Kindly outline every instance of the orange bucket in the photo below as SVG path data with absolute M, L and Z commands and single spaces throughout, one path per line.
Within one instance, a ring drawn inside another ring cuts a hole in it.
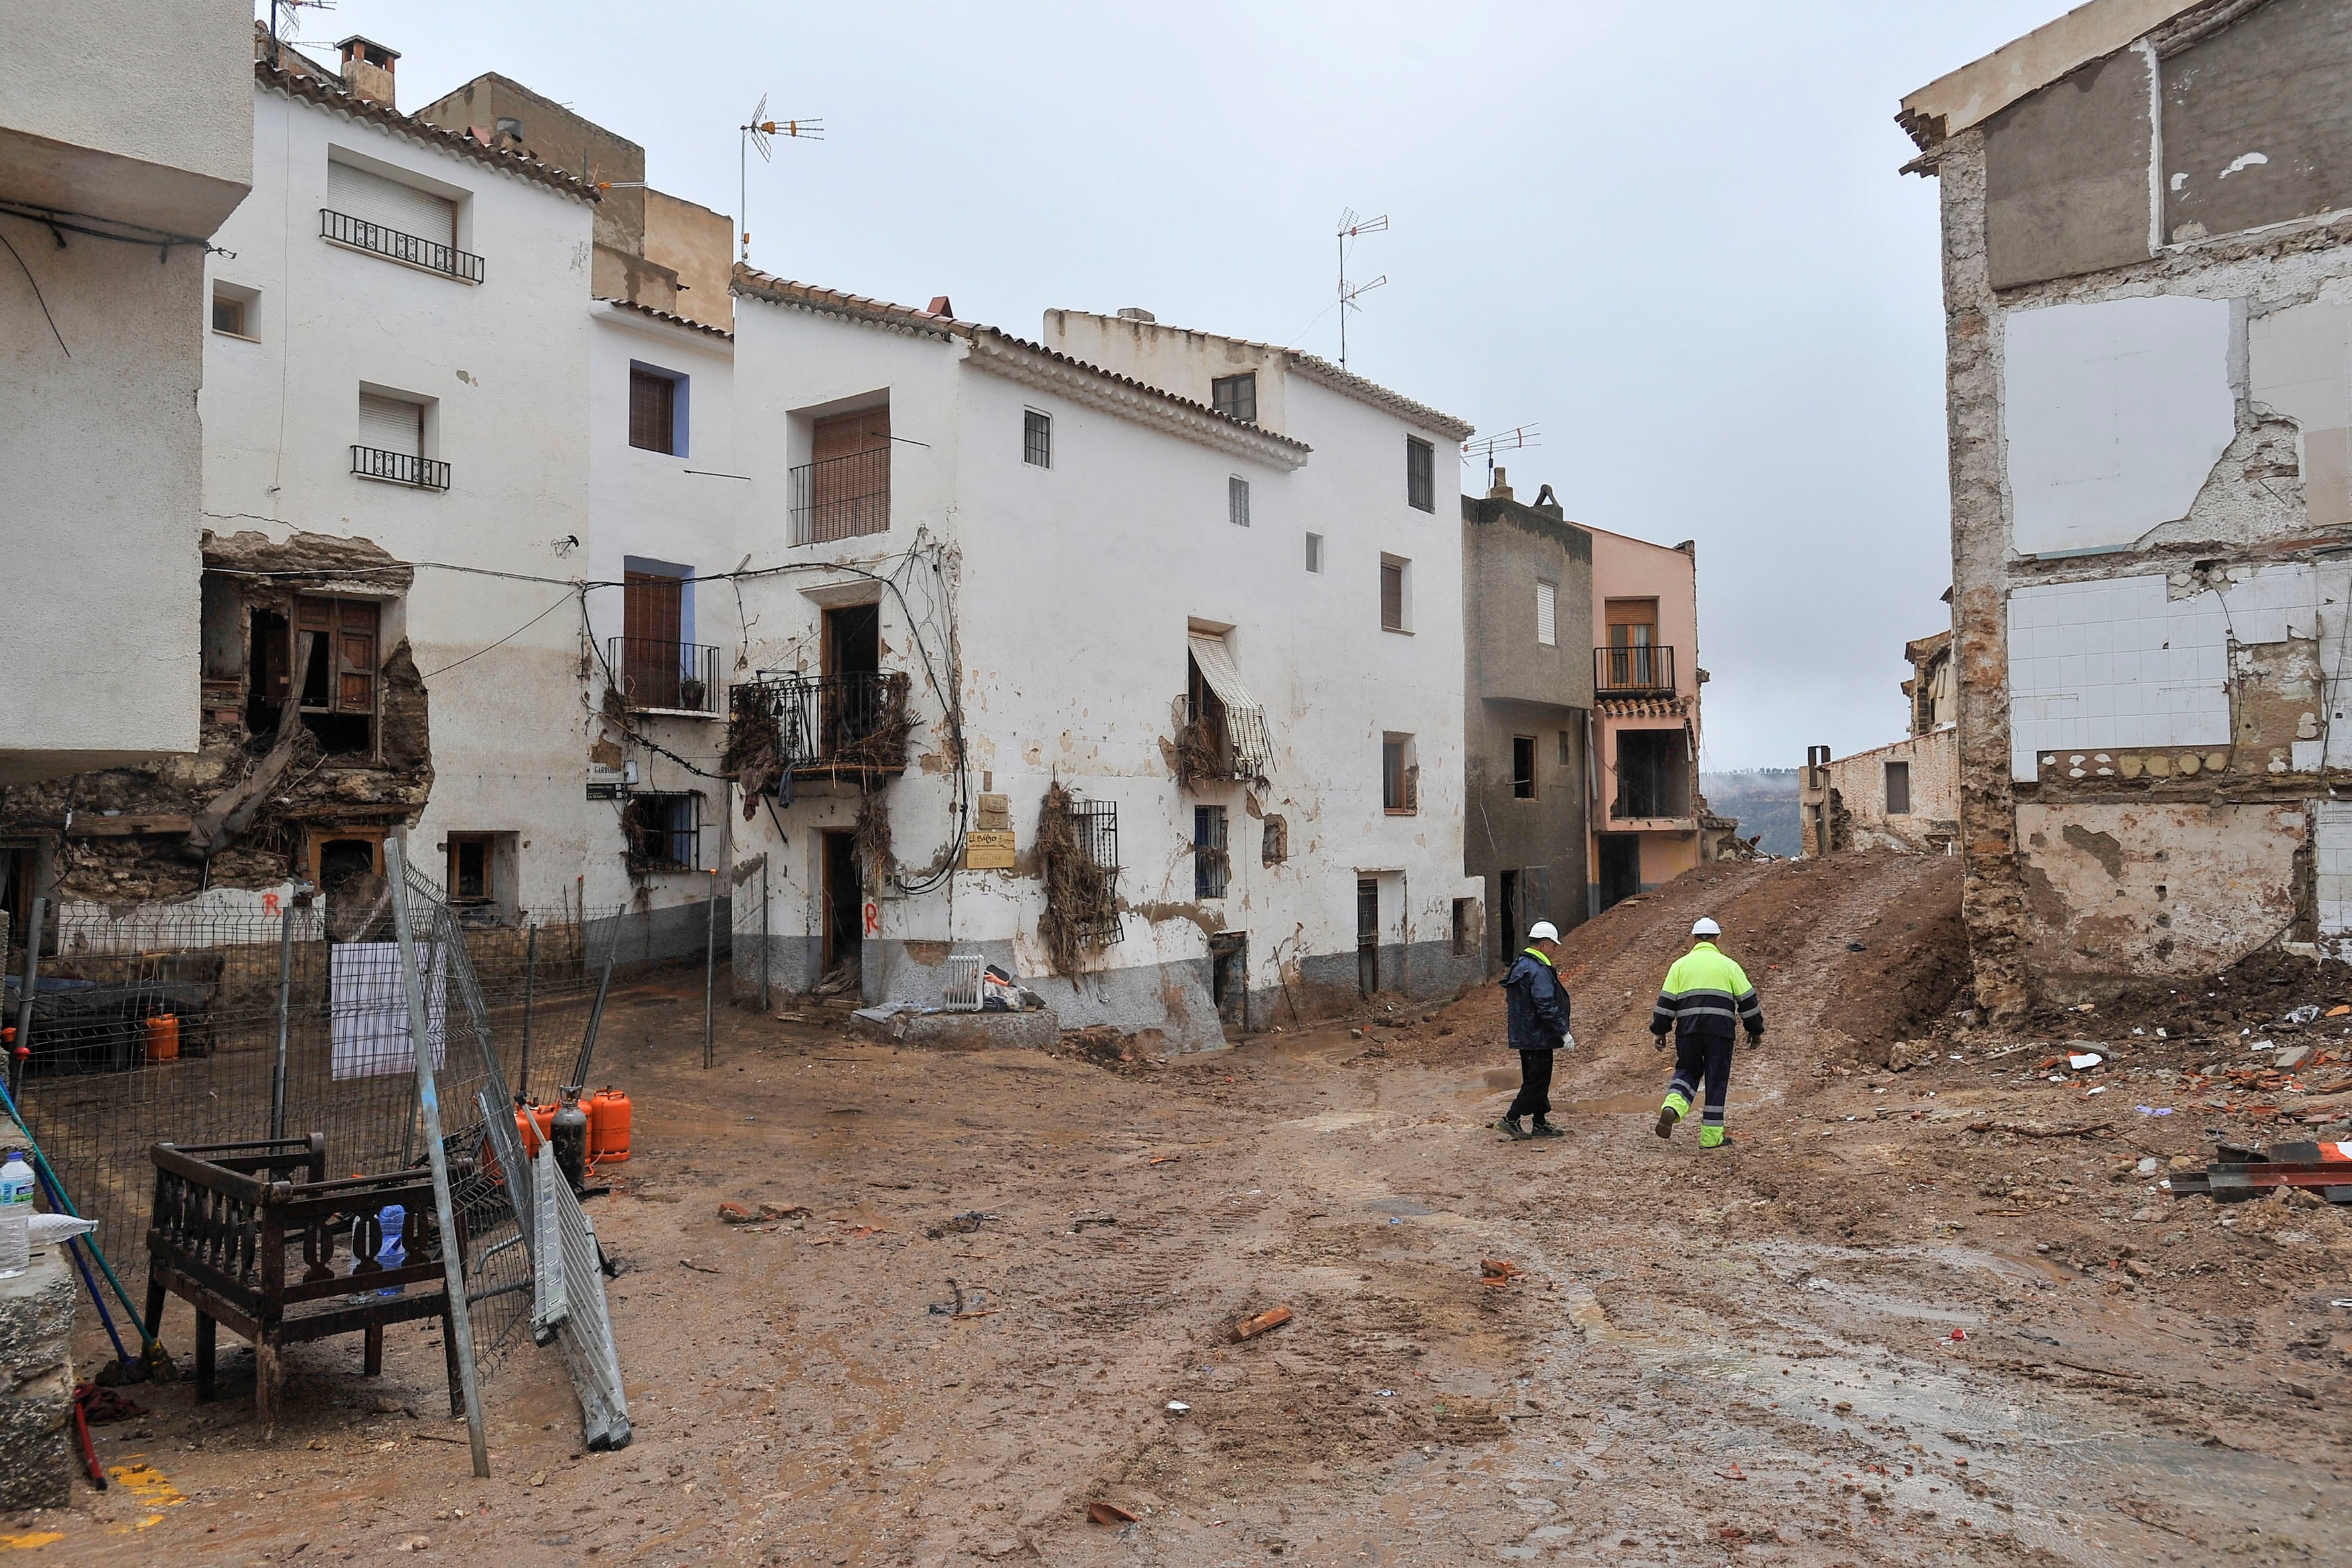
M 607 1087 L 590 1098 L 584 1106 L 590 1117 L 589 1140 L 589 1157 L 591 1163 L 625 1163 L 630 1157 L 632 1105 L 625 1092 Z
M 166 1062 L 177 1059 L 180 1053 L 179 1020 L 173 1014 L 150 1016 L 145 1021 L 145 1059 L 151 1063 Z

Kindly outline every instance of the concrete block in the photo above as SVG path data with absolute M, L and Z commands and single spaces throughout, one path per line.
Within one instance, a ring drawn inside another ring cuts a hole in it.
M 69 1347 L 78 1289 L 72 1267 L 58 1248 L 38 1251 L 27 1274 L 0 1282 L 0 1368 L 6 1372 L 6 1387 L 0 1390 L 0 1512 L 68 1505 L 74 1458 L 69 1426 L 74 1381 Z

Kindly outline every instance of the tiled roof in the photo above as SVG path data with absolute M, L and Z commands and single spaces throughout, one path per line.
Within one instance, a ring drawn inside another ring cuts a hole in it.
M 731 342 L 734 334 L 730 331 L 631 300 L 597 296 L 599 302 L 667 323 L 688 329 Z
M 1605 698 L 1595 700 L 1594 710 L 1602 716 L 1615 718 L 1678 718 L 1687 716 L 1691 704 L 1690 698 L 1678 696 L 1671 699 L 1631 698 L 1618 699 Z
M 996 345 L 1117 388 L 1133 403 L 1158 405 L 1234 440 L 1291 455 L 1293 467 L 1313 449 L 1306 444 L 1231 417 L 1204 405 L 983 324 L 774 277 L 739 262 L 734 270 L 734 290 L 740 294 L 868 324 L 938 337 Z
M 352 95 L 335 79 L 325 77 L 319 67 L 298 55 L 302 69 L 257 58 L 254 68 L 256 79 L 262 86 L 382 127 L 425 145 L 539 183 L 561 193 L 592 204 L 601 199 L 595 187 L 570 173 L 529 156 L 484 145 L 469 136 L 426 123 L 388 106 Z

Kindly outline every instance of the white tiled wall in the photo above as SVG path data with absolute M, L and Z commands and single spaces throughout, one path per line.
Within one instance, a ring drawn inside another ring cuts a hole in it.
M 2013 590 L 2009 601 L 2009 631 L 2013 778 L 2033 780 L 2039 752 L 2100 748 L 2227 745 L 2231 736 L 2227 681 L 2227 625 L 2219 595 L 2169 602 L 2162 574 L 2084 583 L 2040 585 Z
M 2352 935 L 2352 802 L 2321 800 L 2313 803 L 2318 932 L 2322 937 Z

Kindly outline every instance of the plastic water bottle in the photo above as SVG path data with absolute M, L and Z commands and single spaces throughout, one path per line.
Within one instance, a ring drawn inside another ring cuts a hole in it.
M 5 1165 L 0 1165 L 0 1279 L 24 1275 L 29 1268 L 29 1221 L 34 1211 L 35 1174 L 21 1151 L 10 1150 Z
M 388 1205 L 379 1212 L 383 1238 L 375 1260 L 385 1269 L 396 1268 L 404 1265 L 406 1255 L 404 1241 L 405 1223 L 404 1205 Z M 379 1296 L 391 1297 L 402 1294 L 402 1287 L 393 1286 L 378 1289 Z

